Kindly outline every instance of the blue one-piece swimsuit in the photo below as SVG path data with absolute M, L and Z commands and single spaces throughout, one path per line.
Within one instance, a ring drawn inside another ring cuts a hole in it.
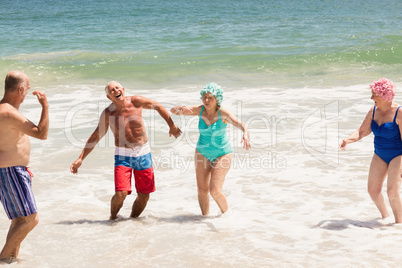
M 397 110 L 394 117 L 393 122 L 388 122 L 383 124 L 379 126 L 374 120 L 375 107 L 374 105 L 372 120 L 371 125 L 371 129 L 374 135 L 375 135 L 374 140 L 374 148 L 375 148 L 374 152 L 383 160 L 388 164 L 389 164 L 392 159 L 402 154 L 402 142 L 399 127 L 396 123 L 396 119 L 398 111 L 401 106 L 397 108 Z
M 219 109 L 219 119 L 214 123 L 208 126 L 204 121 L 201 116 L 204 109 L 203 105 L 199 118 L 199 122 L 198 126 L 200 134 L 196 149 L 200 153 L 205 157 L 212 162 L 221 156 L 229 153 L 233 152 L 229 138 L 226 131 L 227 124 L 222 121 L 221 116 L 221 112 Z

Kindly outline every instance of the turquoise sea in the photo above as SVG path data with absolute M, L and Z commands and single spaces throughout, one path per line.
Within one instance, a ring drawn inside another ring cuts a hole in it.
M 30 78 L 32 88 L 19 109 L 32 122 L 39 122 L 41 108 L 32 91 L 38 89 L 45 91 L 49 102 L 50 129 L 47 141 L 31 139 L 30 170 L 34 173 L 33 188 L 39 211 L 40 223 L 22 243 L 19 258 L 14 264 L 20 267 L 163 267 L 219 267 L 281 267 L 400 267 L 402 262 L 400 246 L 402 242 L 401 227 L 390 219 L 382 220 L 367 192 L 367 174 L 373 152 L 373 135 L 349 145 L 346 151 L 339 151 L 339 142 L 358 128 L 372 105 L 369 84 L 383 76 L 393 80 L 397 88 L 395 101 L 402 104 L 402 0 L 396 0 L 222 0 L 218 1 L 204 0 L 132 0 L 86 0 L 0 0 L 0 81 L 12 69 L 24 71 Z M 69 171 L 70 164 L 77 159 L 88 138 L 97 126 L 100 114 L 110 103 L 103 88 L 111 80 L 117 80 L 125 87 L 127 95 L 138 94 L 160 102 L 169 110 L 174 106 L 201 104 L 199 91 L 206 83 L 214 81 L 224 88 L 223 106 L 247 124 L 251 137 L 251 151 L 245 151 L 240 143 L 242 134 L 237 128 L 228 125 L 228 133 L 234 149 L 232 165 L 222 189 L 229 202 L 229 212 L 221 216 L 215 202 L 211 199 L 211 217 L 202 217 L 199 209 L 193 156 L 198 137 L 198 117 L 171 116 L 184 133 L 177 139 L 169 137 L 167 123 L 153 110 L 142 110 L 152 154 L 156 187 L 144 212 L 136 220 L 129 217 L 135 194 L 128 196 L 116 221 L 109 221 L 110 200 L 113 195 L 114 140 L 110 130 L 84 162 L 76 176 Z M 0 246 L 4 245 L 10 222 L 0 207 Z
M 35 78 L 35 82 L 74 83 L 88 80 L 97 81 L 122 80 L 149 87 L 177 84 L 190 84 L 209 81 L 211 77 L 231 86 L 269 85 L 282 86 L 348 85 L 369 81 L 384 76 L 401 81 L 402 47 L 402 2 L 398 0 L 324 0 L 276 1 L 270 0 L 232 1 L 187 1 L 183 0 L 161 1 L 157 0 L 137 1 L 114 0 L 110 1 L 1 0 L 0 17 L 0 71 L 4 74 L 11 69 L 23 69 Z

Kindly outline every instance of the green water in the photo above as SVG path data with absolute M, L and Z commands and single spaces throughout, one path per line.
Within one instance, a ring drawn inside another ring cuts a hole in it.
M 402 80 L 400 73 L 402 62 L 402 30 L 401 1 L 360 1 L 326 1 L 320 0 L 284 1 L 144 1 L 52 1 L 48 0 L 24 1 L 2 1 L 0 16 L 0 34 L 2 38 L 0 45 L 0 71 L 4 74 L 11 69 L 22 69 L 33 77 L 34 81 L 41 83 L 70 83 L 76 81 L 104 81 L 113 79 L 130 81 L 145 85 L 156 85 L 199 82 L 211 79 L 222 79 L 225 83 L 247 85 L 271 84 L 281 86 L 311 86 L 318 81 L 323 85 L 363 83 L 385 76 L 396 81 Z

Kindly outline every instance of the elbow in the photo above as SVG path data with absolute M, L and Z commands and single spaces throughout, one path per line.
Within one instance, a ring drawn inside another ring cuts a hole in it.
M 94 148 L 101 138 L 101 137 L 98 132 L 95 131 L 90 137 L 87 142 L 85 146 L 85 148 Z
M 175 115 L 178 115 L 178 111 L 177 107 L 174 107 L 170 109 L 170 112 Z
M 358 136 L 358 140 L 360 140 L 369 135 L 371 132 L 359 132 Z
M 42 140 L 46 140 L 48 136 L 48 129 L 45 128 L 45 129 L 37 127 L 36 130 L 31 136 L 38 139 Z
M 151 107 L 151 109 L 155 110 L 156 111 L 160 114 L 162 112 L 163 108 L 163 106 L 161 104 L 157 103 L 155 105 L 154 103 Z
M 160 112 L 165 111 L 167 112 L 167 110 L 160 104 L 155 106 L 155 110 L 160 113 Z
M 47 140 L 48 136 L 48 133 L 47 132 L 39 136 L 39 139 L 42 140 Z

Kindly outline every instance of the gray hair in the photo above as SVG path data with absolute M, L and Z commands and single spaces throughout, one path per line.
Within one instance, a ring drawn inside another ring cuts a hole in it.
M 108 86 L 112 83 L 117 83 L 121 86 L 122 85 L 118 82 L 116 81 L 110 81 L 105 87 L 105 92 L 108 93 Z

